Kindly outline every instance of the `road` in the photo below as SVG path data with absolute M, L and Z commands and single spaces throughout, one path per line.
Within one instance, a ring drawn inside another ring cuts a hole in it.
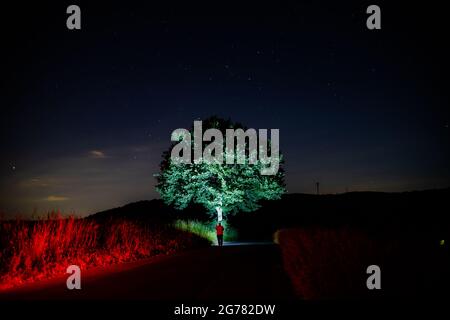
M 144 261 L 105 268 L 98 268 L 82 272 L 82 289 L 71 291 L 66 288 L 66 276 L 38 283 L 34 283 L 20 288 L 0 293 L 0 300 L 71 300 L 75 299 L 90 300 L 146 300 L 169 301 L 226 301 L 253 300 L 257 301 L 268 300 L 290 300 L 293 296 L 289 280 L 283 271 L 279 249 L 276 245 L 264 243 L 231 243 L 221 248 L 211 247 L 185 252 L 169 256 L 157 257 Z

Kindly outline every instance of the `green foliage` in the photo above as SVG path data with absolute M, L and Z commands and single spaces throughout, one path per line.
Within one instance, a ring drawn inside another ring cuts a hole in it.
M 202 238 L 207 240 L 212 243 L 217 243 L 217 239 L 215 229 L 216 221 L 208 222 L 203 222 L 196 220 L 178 220 L 173 224 L 176 229 L 191 233 L 196 235 Z M 238 235 L 236 230 L 230 226 L 224 221 L 222 224 L 225 228 L 224 237 L 224 241 L 234 241 L 238 239 Z
M 208 163 L 176 164 L 170 160 L 170 150 L 164 153 L 161 165 L 161 171 L 158 177 L 157 189 L 165 203 L 172 205 L 179 209 L 185 209 L 189 204 L 196 203 L 203 205 L 212 215 L 216 213 L 217 208 L 221 208 L 224 216 L 230 213 L 254 211 L 260 207 L 259 201 L 279 199 L 284 192 L 284 173 L 281 168 L 276 175 L 268 176 L 259 174 L 263 165 L 259 160 L 256 164 L 248 164 L 248 158 L 245 164 Z M 203 121 L 204 130 L 215 127 L 223 132 L 230 128 L 236 129 L 241 128 L 246 129 L 239 124 L 234 124 L 228 120 L 213 117 Z
M 207 240 L 212 243 L 214 242 L 216 237 L 215 233 L 208 223 L 204 223 L 196 220 L 178 220 L 174 222 L 174 227 L 177 229 L 191 233 L 201 237 Z

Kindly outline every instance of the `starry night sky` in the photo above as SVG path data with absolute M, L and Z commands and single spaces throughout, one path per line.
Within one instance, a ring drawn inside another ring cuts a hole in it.
M 418 7 L 407 3 L 389 4 L 377 1 L 382 11 L 382 30 L 370 31 L 366 28 L 368 2 L 302 1 L 238 4 L 180 4 L 154 5 L 122 1 L 116 4 L 87 1 L 57 1 L 22 6 L 2 5 L 1 29 L 2 41 L 0 116 L 1 133 L 0 184 L 0 212 L 11 214 L 57 209 L 82 215 L 122 205 L 132 201 L 156 198 L 155 179 L 162 152 L 170 146 L 170 133 L 177 128 L 190 128 L 195 119 L 216 115 L 237 121 L 254 128 L 280 128 L 281 149 L 285 156 L 286 181 L 288 192 L 314 193 L 316 181 L 320 181 L 322 193 L 339 193 L 347 191 L 399 191 L 449 187 L 449 146 L 448 34 L 444 9 L 429 2 Z M 82 10 L 82 31 L 69 31 L 66 27 L 66 6 L 77 3 Z

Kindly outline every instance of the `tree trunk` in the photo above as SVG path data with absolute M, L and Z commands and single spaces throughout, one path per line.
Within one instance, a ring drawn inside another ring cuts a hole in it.
M 221 207 L 216 207 L 217 215 L 218 222 L 222 222 L 223 218 L 222 209 Z

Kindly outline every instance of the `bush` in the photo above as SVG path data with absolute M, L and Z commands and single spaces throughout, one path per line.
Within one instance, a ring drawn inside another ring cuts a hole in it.
M 175 228 L 184 231 L 197 235 L 207 240 L 211 243 L 217 243 L 216 230 L 216 221 L 208 222 L 203 222 L 196 220 L 177 220 L 174 224 Z M 225 228 L 224 237 L 224 241 L 233 241 L 237 240 L 237 233 L 235 229 L 227 225 L 226 221 L 223 221 L 222 224 Z
M 103 266 L 125 262 L 129 262 L 162 254 L 170 254 L 187 248 L 207 244 L 204 240 L 192 234 L 176 231 L 171 227 L 121 219 L 112 219 L 107 222 L 99 223 L 94 220 L 54 217 L 45 220 L 29 221 L 25 220 L 5 221 L 0 221 L 0 289 L 10 288 L 25 283 L 64 274 L 68 265 L 77 265 L 84 269 L 96 266 Z
M 384 235 L 373 235 L 361 229 L 311 227 L 306 229 L 298 228 L 280 230 L 275 235 L 275 241 L 280 244 L 285 269 L 290 278 L 297 295 L 304 299 L 324 299 L 357 298 L 421 296 L 438 295 L 440 290 L 445 288 L 445 282 L 448 276 L 448 259 L 443 248 L 439 246 L 438 242 L 429 242 L 420 234 L 410 234 L 404 233 L 395 237 Z M 382 272 L 381 282 L 382 286 L 382 291 L 368 291 L 366 283 L 369 276 L 366 272 L 370 265 L 379 265 Z

